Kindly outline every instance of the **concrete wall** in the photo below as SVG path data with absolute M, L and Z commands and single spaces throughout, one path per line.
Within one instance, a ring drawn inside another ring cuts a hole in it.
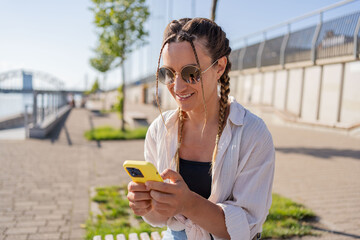
M 286 91 L 287 87 L 287 74 L 288 74 L 286 70 L 281 70 L 276 72 L 275 88 L 274 95 L 274 107 L 280 110 L 285 110 Z
M 261 103 L 262 96 L 263 80 L 263 75 L 260 73 L 253 75 L 253 79 L 252 90 L 251 89 L 252 94 L 251 98 L 251 102 L 257 104 Z
M 273 94 L 275 78 L 275 72 L 265 72 L 263 75 L 263 91 L 262 103 L 268 105 L 272 105 L 273 103 Z
M 345 65 L 343 93 L 341 110 L 340 121 L 346 123 L 355 124 L 360 122 L 360 62 L 353 62 Z
M 342 64 L 333 64 L 331 65 L 325 65 L 323 68 L 323 76 L 321 88 L 320 107 L 319 117 L 319 121 L 325 123 L 334 124 L 338 121 L 339 102 L 340 96 L 341 80 Z
M 143 100 L 143 85 L 136 85 L 138 86 L 133 86 L 126 91 L 126 100 L 136 103 L 141 103 Z
M 360 123 L 360 61 L 335 64 L 331 64 L 320 66 L 310 66 L 281 70 L 270 70 L 265 72 L 249 73 L 232 72 L 230 85 L 231 93 L 241 104 L 253 104 L 268 105 L 272 106 L 276 109 L 289 113 L 294 116 L 300 121 L 312 123 L 319 123 L 331 126 L 351 127 Z M 159 85 L 161 91 L 162 109 L 173 109 L 177 107 L 176 103 L 165 85 Z M 138 101 L 141 90 L 138 86 L 132 89 L 128 89 L 131 101 Z
M 253 83 L 252 79 L 253 79 L 252 75 L 246 75 L 240 79 L 242 79 L 244 81 L 242 85 L 243 85 L 243 95 L 242 102 L 245 104 L 251 102 L 252 96 L 252 87 Z
M 303 78 L 303 69 L 292 69 L 290 70 L 289 71 L 288 92 L 286 103 L 286 109 L 288 112 L 300 117 L 301 99 L 302 86 Z
M 231 79 L 231 85 L 233 80 L 233 78 L 236 83 L 236 88 L 231 87 L 231 95 L 235 97 L 239 102 L 242 102 L 244 98 L 244 78 L 246 78 L 242 75 L 239 75 L 237 78 L 233 77 Z
M 330 126 L 349 127 L 360 124 L 360 61 L 325 65 L 321 66 L 309 66 L 301 68 L 295 68 L 284 70 L 277 70 L 247 74 L 242 73 L 237 76 L 232 76 L 232 81 L 237 81 L 232 95 L 236 96 L 240 103 L 245 104 L 249 103 L 273 106 L 276 109 L 289 113 L 293 115 L 303 122 L 324 124 Z
M 310 67 L 305 69 L 303 99 L 301 113 L 301 119 L 308 122 L 313 122 L 317 121 L 317 117 L 319 106 L 319 99 L 321 79 L 321 70 L 322 70 L 320 66 L 313 66 L 315 67 Z

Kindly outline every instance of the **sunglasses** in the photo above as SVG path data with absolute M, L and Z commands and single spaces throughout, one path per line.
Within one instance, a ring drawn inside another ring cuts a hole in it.
M 180 74 L 182 78 L 186 83 L 195 84 L 199 82 L 200 80 L 200 75 L 204 73 L 208 70 L 218 62 L 218 59 L 211 64 L 208 68 L 201 72 L 200 68 L 194 65 L 187 65 L 182 68 L 180 72 Z M 158 78 L 160 82 L 166 85 L 174 83 L 177 72 L 174 71 L 164 66 L 159 69 Z

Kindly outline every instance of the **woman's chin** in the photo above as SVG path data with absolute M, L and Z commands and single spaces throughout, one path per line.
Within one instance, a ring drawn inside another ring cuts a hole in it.
M 194 108 L 192 105 L 188 104 L 184 104 L 177 102 L 177 106 L 183 110 L 183 111 L 187 112 L 193 110 Z

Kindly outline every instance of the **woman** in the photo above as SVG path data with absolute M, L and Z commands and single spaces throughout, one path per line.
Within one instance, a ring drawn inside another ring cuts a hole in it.
M 271 192 L 274 168 L 274 149 L 271 135 L 262 120 L 254 115 L 237 103 L 233 97 L 229 97 L 229 73 L 231 66 L 229 59 L 231 49 L 225 33 L 211 20 L 201 18 L 173 20 L 165 29 L 163 43 L 160 53 L 157 72 L 157 80 L 167 85 L 168 89 L 178 104 L 178 109 L 163 113 L 150 125 L 145 142 L 145 160 L 152 162 L 167 181 L 163 183 L 149 181 L 145 184 L 130 182 L 128 186 L 128 194 L 129 204 L 135 214 L 142 216 L 144 220 L 154 226 L 169 226 L 163 239 L 234 239 L 238 240 L 258 239 L 271 204 Z M 161 56 L 163 59 L 163 66 L 159 68 Z M 220 97 L 217 91 L 220 84 Z

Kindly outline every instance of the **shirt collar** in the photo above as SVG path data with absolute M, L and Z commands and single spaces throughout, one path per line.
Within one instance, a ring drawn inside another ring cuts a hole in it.
M 230 120 L 233 124 L 238 125 L 243 125 L 245 113 L 245 110 L 243 106 L 236 101 L 234 97 L 230 96 L 229 95 L 230 107 L 230 111 L 228 119 L 228 121 Z
M 178 107 L 176 110 L 169 111 L 168 114 L 167 113 L 165 117 L 164 115 L 165 124 L 168 131 L 169 129 L 169 131 L 173 128 L 174 128 L 178 119 L 179 109 Z

